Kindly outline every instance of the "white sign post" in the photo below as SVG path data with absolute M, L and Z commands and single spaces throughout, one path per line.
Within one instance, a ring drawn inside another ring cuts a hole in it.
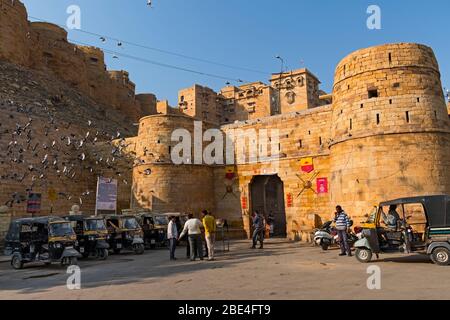
M 118 181 L 115 179 L 106 178 L 102 177 L 98 177 L 97 186 L 96 202 L 95 215 L 97 216 L 99 210 L 106 211 L 112 211 L 117 212 L 117 197 Z

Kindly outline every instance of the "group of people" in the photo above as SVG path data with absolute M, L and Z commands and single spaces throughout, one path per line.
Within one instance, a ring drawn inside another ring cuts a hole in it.
M 191 261 L 195 261 L 198 258 L 203 261 L 206 256 L 209 261 L 214 260 L 214 247 L 215 243 L 216 221 L 213 215 L 206 210 L 202 210 L 202 222 L 192 214 L 188 214 L 188 219 L 184 225 L 183 229 L 180 232 L 176 222 L 176 217 L 170 217 L 167 232 L 167 237 L 169 244 L 170 260 L 176 260 L 175 253 L 178 241 L 187 237 L 188 242 L 186 255 Z M 202 230 L 204 230 L 206 249 L 205 251 L 208 255 L 204 255 L 203 251 Z

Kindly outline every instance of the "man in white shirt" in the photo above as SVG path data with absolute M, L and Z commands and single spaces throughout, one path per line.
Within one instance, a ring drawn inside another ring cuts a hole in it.
M 193 216 L 193 214 L 188 214 L 188 220 L 185 224 L 183 230 L 178 238 L 182 238 L 187 232 L 188 236 L 190 249 L 190 260 L 193 261 L 198 257 L 203 260 L 202 244 L 201 235 L 201 228 L 203 228 L 203 225 L 201 221 Z
M 170 260 L 176 260 L 175 256 L 175 252 L 178 236 L 178 232 L 177 227 L 175 221 L 175 217 L 170 217 L 167 232 L 167 238 L 169 242 Z

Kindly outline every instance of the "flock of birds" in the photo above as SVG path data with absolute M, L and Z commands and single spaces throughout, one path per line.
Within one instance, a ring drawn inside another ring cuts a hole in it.
M 5 103 L 14 109 L 17 113 L 26 114 L 22 122 L 15 120 L 13 113 L 0 123 L 0 165 L 4 167 L 10 164 L 10 169 L 0 173 L 0 182 L 12 181 L 24 185 L 24 192 L 15 192 L 5 204 L 9 207 L 27 201 L 27 193 L 32 193 L 34 188 L 48 188 L 51 184 L 52 179 L 66 179 L 61 185 L 85 181 L 87 177 L 83 174 L 100 175 L 112 175 L 124 184 L 128 184 L 127 180 L 123 178 L 124 172 L 130 170 L 136 165 L 145 164 L 145 160 L 138 158 L 136 154 L 126 151 L 128 144 L 119 131 L 113 134 L 98 129 L 93 121 L 89 120 L 83 125 L 74 125 L 69 122 L 58 122 L 53 111 L 43 105 L 40 117 L 32 117 L 33 107 L 25 107 L 10 100 Z M 57 196 L 70 200 L 77 197 L 81 206 L 85 197 L 89 196 L 92 192 L 88 190 L 78 195 L 67 192 L 58 192 Z M 150 176 L 151 170 L 147 169 L 141 173 Z
M 120 131 L 110 135 L 105 131 L 96 130 L 93 122 L 89 119 L 85 126 L 89 129 L 84 134 L 68 133 L 73 124 L 69 122 L 58 123 L 52 111 L 47 107 L 43 107 L 44 118 L 48 120 L 44 126 L 36 126 L 32 116 L 33 107 L 24 107 L 9 99 L 5 104 L 15 108 L 17 112 L 27 115 L 28 120 L 24 123 L 16 122 L 12 113 L 6 121 L 0 123 L 0 166 L 10 165 L 10 170 L 0 173 L 0 182 L 13 181 L 26 185 L 25 192 L 14 192 L 5 204 L 10 207 L 27 201 L 27 194 L 33 192 L 33 188 L 49 186 L 51 178 L 64 179 L 79 184 L 85 172 L 95 175 L 100 175 L 105 172 L 113 173 L 117 179 L 122 179 L 123 184 L 128 184 L 127 180 L 122 178 L 125 170 L 131 170 L 133 166 L 145 164 L 145 160 L 136 157 L 134 153 L 124 152 L 128 146 Z M 84 198 L 90 195 L 92 191 L 86 191 L 79 195 L 74 195 L 67 192 L 60 192 L 56 195 L 69 200 L 77 197 L 81 206 Z M 95 145 L 106 145 L 110 150 L 103 152 L 95 151 Z M 146 169 L 139 174 L 150 175 L 151 169 Z M 147 6 L 153 9 L 153 0 L 147 0 Z M 5 136 L 10 136 L 9 142 L 4 146 Z M 144 157 L 152 154 L 144 149 Z M 101 42 L 106 42 L 106 37 L 100 37 Z M 42 133 L 48 140 L 42 142 Z M 117 42 L 118 47 L 123 47 L 122 42 Z M 5 127 L 13 123 L 12 129 Z M 14 4 L 14 0 L 10 1 Z

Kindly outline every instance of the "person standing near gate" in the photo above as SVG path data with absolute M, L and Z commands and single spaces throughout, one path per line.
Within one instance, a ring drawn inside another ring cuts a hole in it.
M 188 220 L 185 224 L 182 232 L 179 238 L 182 238 L 187 232 L 189 242 L 190 250 L 190 260 L 193 261 L 198 257 L 202 260 L 204 260 L 203 255 L 201 235 L 201 228 L 203 228 L 202 222 L 198 218 L 194 218 L 193 214 L 188 214 Z
M 167 238 L 169 242 L 170 260 L 176 260 L 175 256 L 175 252 L 178 236 L 178 231 L 176 223 L 176 218 L 174 217 L 170 217 L 170 220 L 168 225 L 167 234 Z
M 351 251 L 351 249 L 348 243 L 347 235 L 347 231 L 349 227 L 350 229 L 351 224 L 350 220 L 348 216 L 344 211 L 341 206 L 337 205 L 336 208 L 335 217 L 333 221 L 334 221 L 336 225 L 336 229 L 338 234 L 340 247 L 341 251 L 340 256 L 344 256 L 347 254 L 348 256 L 352 256 Z
M 203 216 L 203 223 L 205 231 L 205 238 L 207 246 L 208 256 L 208 260 L 210 261 L 214 260 L 214 249 L 215 241 L 216 223 L 215 219 L 207 210 L 203 210 L 202 212 Z
M 259 240 L 260 244 L 260 249 L 263 249 L 263 245 L 265 229 L 265 220 L 263 215 L 257 211 L 256 210 L 253 219 L 253 227 L 254 229 L 252 238 L 253 244 L 251 248 L 254 249 L 256 248 L 256 245 Z

